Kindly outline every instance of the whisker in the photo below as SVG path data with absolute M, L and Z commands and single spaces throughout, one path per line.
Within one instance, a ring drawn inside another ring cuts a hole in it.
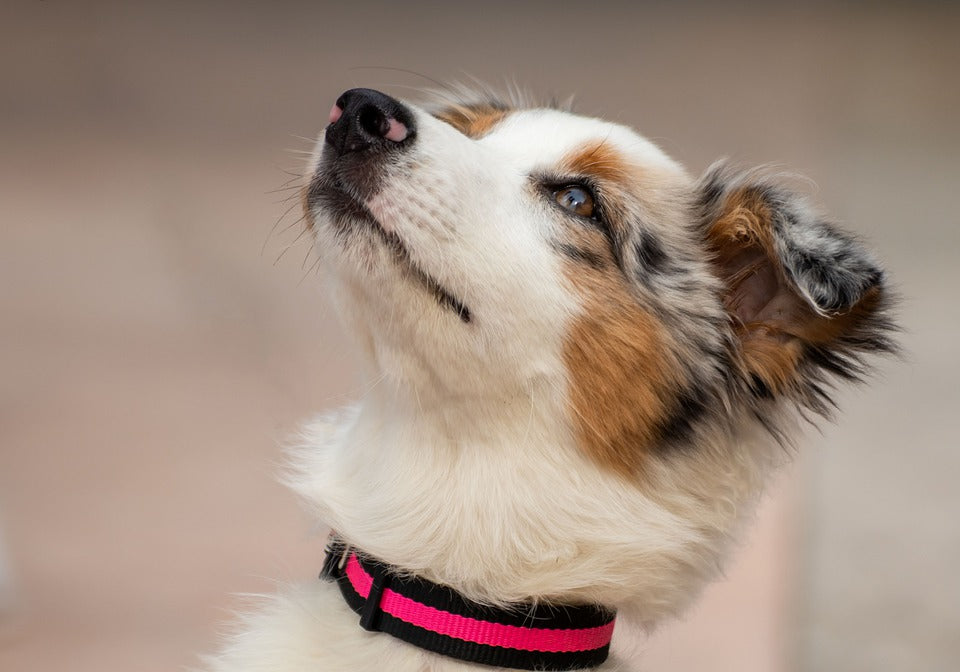
M 318 269 L 322 258 L 318 255 L 316 259 L 310 267 L 306 269 L 306 271 L 301 278 L 297 285 L 299 287 L 314 270 Z M 313 252 L 312 246 L 308 252 L 307 258 L 309 256 L 310 252 Z
M 281 235 L 285 233 L 295 226 L 301 223 L 307 218 L 305 214 L 299 217 L 294 221 L 282 229 L 279 233 Z
M 306 266 L 307 262 L 313 250 L 312 246 L 308 246 L 308 247 L 300 266 L 303 271 Z
M 408 74 L 421 78 L 435 85 L 446 88 L 446 86 L 443 82 L 419 72 L 399 67 L 387 66 L 380 66 L 371 65 L 367 66 L 354 66 L 347 71 L 366 70 L 379 70 L 397 72 Z
M 288 251 L 298 243 L 307 231 L 304 227 L 297 236 L 276 258 L 273 263 L 274 266 L 278 264 Z
M 292 184 L 294 185 L 283 186 L 270 190 L 266 191 L 265 194 L 273 194 L 278 193 L 287 192 L 292 190 L 301 189 L 303 185 L 301 184 Z
M 283 212 L 273 225 L 267 234 L 262 245 L 260 252 L 261 258 L 265 252 L 265 249 L 270 239 L 283 219 L 297 206 L 297 203 L 293 203 Z M 282 230 L 284 232 L 289 229 L 289 226 Z

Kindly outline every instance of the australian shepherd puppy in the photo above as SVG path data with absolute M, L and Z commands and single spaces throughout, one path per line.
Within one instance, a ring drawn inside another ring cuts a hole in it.
M 763 171 L 739 171 L 720 162 L 697 179 L 633 129 L 551 107 L 513 105 L 488 96 L 458 97 L 426 110 L 365 88 L 340 95 L 308 169 L 301 200 L 333 301 L 365 361 L 369 392 L 356 405 L 306 425 L 288 479 L 319 521 L 334 530 L 322 578 L 286 589 L 251 614 L 206 669 L 218 671 L 413 672 L 488 669 L 624 669 L 607 651 L 615 615 L 648 628 L 684 610 L 721 568 L 725 555 L 774 468 L 783 461 L 796 415 L 828 415 L 832 382 L 860 378 L 866 354 L 892 350 L 884 273 L 874 256 Z

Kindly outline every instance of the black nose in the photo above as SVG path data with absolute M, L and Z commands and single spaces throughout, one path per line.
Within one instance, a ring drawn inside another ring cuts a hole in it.
M 339 156 L 372 148 L 392 149 L 408 143 L 415 134 L 414 119 L 412 112 L 396 99 L 371 89 L 358 88 L 349 90 L 338 98 L 330 113 L 330 123 L 326 129 L 325 140 Z

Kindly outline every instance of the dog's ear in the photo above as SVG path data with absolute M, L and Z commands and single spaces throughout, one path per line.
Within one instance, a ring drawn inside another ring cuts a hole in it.
M 892 326 L 886 314 L 888 300 L 883 271 L 863 245 L 816 214 L 802 198 L 753 172 L 738 173 L 719 163 L 707 171 L 697 188 L 702 229 L 715 271 L 722 281 L 723 303 L 731 319 L 740 371 L 749 387 L 760 397 L 788 395 L 817 412 L 828 414 L 830 401 L 824 385 L 829 374 L 856 380 L 864 371 L 862 356 L 869 351 L 889 351 L 894 348 L 889 336 Z

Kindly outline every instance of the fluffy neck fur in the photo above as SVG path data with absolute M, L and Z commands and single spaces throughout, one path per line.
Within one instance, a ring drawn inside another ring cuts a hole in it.
M 595 602 L 616 608 L 648 626 L 681 610 L 717 572 L 728 541 L 754 502 L 771 463 L 768 436 L 758 429 L 705 441 L 696 460 L 652 461 L 643 477 L 672 487 L 630 488 L 580 455 L 568 425 L 559 419 L 560 395 L 551 385 L 533 389 L 526 398 L 450 401 L 440 406 L 400 396 L 386 381 L 369 394 L 361 405 L 309 423 L 294 454 L 288 484 L 302 496 L 317 517 L 365 552 L 434 581 L 450 585 L 471 599 L 492 603 L 538 600 L 560 603 Z

